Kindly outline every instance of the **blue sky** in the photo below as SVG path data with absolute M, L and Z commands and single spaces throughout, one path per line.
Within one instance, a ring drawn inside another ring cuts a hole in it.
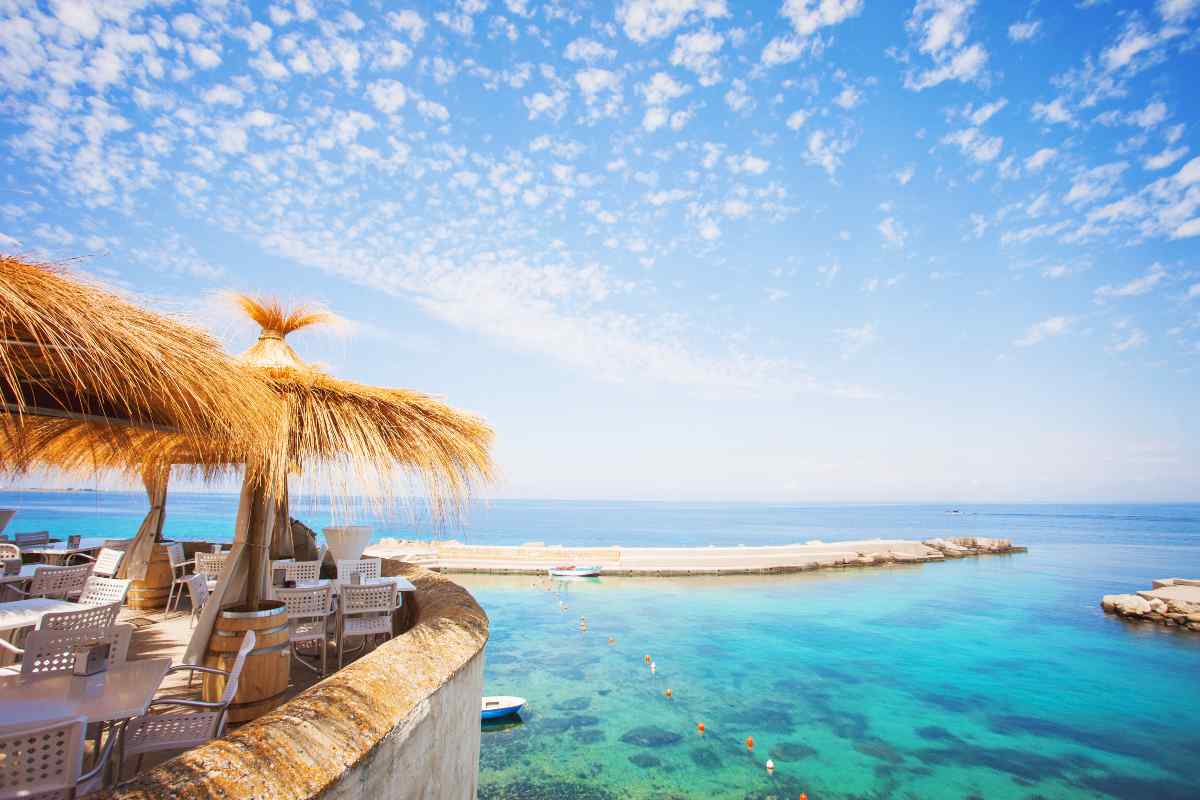
M 212 297 L 224 287 L 323 302 L 350 321 L 340 336 L 296 335 L 298 350 L 343 377 L 427 390 L 488 418 L 498 430 L 499 497 L 822 500 L 1200 499 L 1200 452 L 1195 401 L 1200 353 L 1200 38 L 1197 0 L 1132 3 L 810 0 L 746 4 L 714 0 L 629 0 L 607 5 L 470 0 L 438 5 L 343 2 L 0 2 L 0 250 L 62 261 L 164 307 L 189 313 L 240 351 L 254 334 Z

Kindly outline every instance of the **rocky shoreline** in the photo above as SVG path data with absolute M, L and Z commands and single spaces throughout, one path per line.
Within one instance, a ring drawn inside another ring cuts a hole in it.
M 1104 595 L 1100 603 L 1104 611 L 1131 621 L 1150 622 L 1182 630 L 1200 632 L 1200 579 L 1166 578 L 1152 581 L 1152 589 L 1129 594 Z
M 881 539 L 846 542 L 813 541 L 783 546 L 690 547 L 567 547 L 536 542 L 513 546 L 466 545 L 456 541 L 414 542 L 391 539 L 374 544 L 366 551 L 369 555 L 411 560 L 438 572 L 505 574 L 545 574 L 547 568 L 560 564 L 600 565 L 604 576 L 661 576 L 774 574 L 824 569 L 895 565 L 942 561 L 947 559 L 1026 552 L 1026 547 L 1014 546 L 1009 539 L 963 537 L 950 539 L 934 538 L 922 541 Z

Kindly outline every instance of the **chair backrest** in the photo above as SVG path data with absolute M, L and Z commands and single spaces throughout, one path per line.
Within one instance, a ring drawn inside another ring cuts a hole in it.
M 294 561 L 285 566 L 287 579 L 293 581 L 301 582 L 318 580 L 320 576 L 320 569 L 321 565 L 319 561 Z
M 115 550 L 123 551 L 127 551 L 133 541 L 132 539 L 108 539 L 104 541 L 103 547 Z
M 38 624 L 38 630 L 75 630 L 105 628 L 114 625 L 120 610 L 120 604 L 115 602 L 107 605 L 81 606 L 79 610 L 45 613 Z
M 192 605 L 193 611 L 199 611 L 206 602 L 210 594 L 207 586 L 206 576 L 200 573 L 196 573 L 187 577 L 186 581 Z
M 224 554 L 220 554 L 197 552 L 195 555 L 195 572 L 213 578 L 218 578 L 224 566 L 226 557 Z
M 256 633 L 252 631 L 247 631 L 231 668 L 229 676 L 219 702 L 227 705 L 232 702 L 237 690 L 241 672 L 247 657 L 254 648 L 256 643 Z
M 37 630 L 29 632 L 25 641 L 25 649 L 21 663 L 22 675 L 63 673 L 73 671 L 75 650 L 79 645 L 95 641 L 107 642 L 110 647 L 107 664 L 112 666 L 126 661 L 134 626 L 127 624 L 118 624 L 102 630 L 88 629 L 67 631 L 55 630 Z
M 348 582 L 352 574 L 358 573 L 365 579 L 379 578 L 381 574 L 381 559 L 369 558 L 371 559 L 347 560 L 337 560 L 337 576 L 339 581 Z
M 328 585 L 322 587 L 306 588 L 275 588 L 275 596 L 287 605 L 288 615 L 289 620 L 298 620 L 302 619 L 328 616 L 332 609 L 332 587 Z
M 21 550 L 16 544 L 5 542 L 0 542 L 0 559 L 15 558 L 21 558 Z
M 82 591 L 92 569 L 92 564 L 88 563 L 75 566 L 63 567 L 37 567 L 30 583 L 29 592 L 32 595 L 53 598 L 65 598 L 69 595 Z
M 71 798 L 82 771 L 85 727 L 85 717 L 60 720 L 34 727 L 12 725 L 0 727 L 0 797 Z
M 395 608 L 396 585 L 391 583 L 376 585 L 356 586 L 348 584 L 342 584 L 339 599 L 339 611 L 346 616 L 364 615 L 384 612 L 391 613 Z
M 116 549 L 105 546 L 99 552 L 93 565 L 92 574 L 103 577 L 110 578 L 116 575 L 119 566 L 125 555 L 125 551 L 120 549 Z
M 185 554 L 182 542 L 175 542 L 166 545 L 168 557 L 171 567 L 175 569 L 184 564 L 187 560 Z
M 48 531 L 39 531 L 37 532 L 14 533 L 13 540 L 18 547 L 43 545 L 48 544 L 50 536 Z
M 93 575 L 87 579 L 82 593 L 78 601 L 82 605 L 104 605 L 115 603 L 119 605 L 124 603 L 131 581 L 127 580 L 99 577 Z

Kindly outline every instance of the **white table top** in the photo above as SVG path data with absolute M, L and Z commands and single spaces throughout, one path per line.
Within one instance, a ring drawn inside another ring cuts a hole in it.
M 39 623 L 43 615 L 47 613 L 79 610 L 82 606 L 77 603 L 54 599 L 42 598 L 32 598 L 16 601 L 0 603 L 0 631 L 35 626 Z
M 385 585 L 389 583 L 395 584 L 398 592 L 415 591 L 415 586 L 405 578 L 398 576 L 384 577 L 364 580 L 363 585 Z M 333 594 L 337 595 L 342 584 L 348 585 L 350 581 L 339 581 L 328 579 L 319 579 L 315 581 L 298 581 L 295 588 L 305 589 L 314 588 L 323 588 L 327 586 L 332 586 Z
M 111 666 L 105 671 L 92 676 L 82 677 L 69 674 L 0 676 L 0 705 L 4 710 L 4 722 L 31 725 L 67 717 L 84 716 L 90 723 L 124 719 L 145 713 L 172 662 L 165 657 L 129 661 Z
M 37 569 L 48 569 L 50 570 L 62 568 L 58 566 L 37 563 L 23 565 L 17 575 L 0 575 L 0 584 L 25 582 L 33 578 Z
M 23 554 L 40 555 L 71 555 L 81 553 L 88 553 L 102 548 L 105 540 L 99 539 L 82 539 L 78 547 L 68 547 L 64 541 L 56 544 L 29 546 L 21 548 Z

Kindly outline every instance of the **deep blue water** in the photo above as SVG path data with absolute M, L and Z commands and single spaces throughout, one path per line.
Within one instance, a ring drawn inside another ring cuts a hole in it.
M 460 576 L 492 618 L 486 691 L 530 698 L 522 724 L 485 730 L 481 767 L 482 798 L 768 797 L 853 798 L 1200 798 L 1200 634 L 1128 625 L 1101 612 L 1100 595 L 1148 587 L 1153 577 L 1200 576 L 1200 505 L 1044 505 L 962 506 L 956 515 L 943 506 L 508 502 L 473 510 L 463 526 L 446 526 L 436 534 L 484 544 L 540 540 L 578 544 L 759 544 L 872 536 L 1001 535 L 1031 547 L 1029 553 L 904 567 L 731 578 L 625 579 L 553 583 L 530 577 Z M 146 505 L 138 495 L 6 494 L 0 504 L 22 509 L 8 530 L 48 529 L 60 534 L 130 535 Z M 237 500 L 233 496 L 175 494 L 166 528 L 174 536 L 228 536 Z M 374 521 L 380 535 L 431 535 L 428 524 Z M 329 516 L 319 510 L 298 515 L 318 529 Z

